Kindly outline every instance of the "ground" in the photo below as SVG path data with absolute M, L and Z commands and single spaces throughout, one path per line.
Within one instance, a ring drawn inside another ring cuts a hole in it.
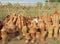
M 55 38 L 51 38 L 53 39 L 47 39 L 44 41 L 43 42 L 41 41 L 38 42 L 38 40 L 34 43 L 29 42 L 28 44 L 60 44 L 60 41 Z M 7 43 L 8 44 L 25 44 L 25 39 L 19 40 L 18 40 L 15 38 L 12 39 L 12 40 Z M 3 44 L 1 42 L 0 40 L 0 44 Z

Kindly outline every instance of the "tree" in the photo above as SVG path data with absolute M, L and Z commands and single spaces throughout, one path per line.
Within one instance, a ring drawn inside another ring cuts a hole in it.
M 60 0 L 57 1 L 60 2 Z
M 46 0 L 46 2 L 60 2 L 60 0 Z

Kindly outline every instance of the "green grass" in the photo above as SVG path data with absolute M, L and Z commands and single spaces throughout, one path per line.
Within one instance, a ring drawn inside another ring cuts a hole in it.
M 14 13 L 19 14 L 23 14 L 25 16 L 37 16 L 38 15 L 37 12 L 36 8 L 30 8 L 29 10 L 25 9 L 20 10 L 22 9 L 15 10 L 17 9 L 13 8 L 14 11 L 9 11 L 9 13 L 6 9 L 6 11 L 4 10 L 0 12 L 0 20 L 6 19 L 4 18 L 8 15 L 10 15 Z M 39 15 L 43 16 L 46 11 L 48 14 L 48 15 L 52 14 L 53 15 L 55 9 L 51 8 L 50 10 L 42 8 L 43 9 L 40 9 Z M 60 11 L 59 7 L 60 9 L 60 5 L 58 8 L 57 6 L 57 9 L 59 13 L 60 16 Z M 23 10 L 24 10 L 24 11 L 23 12 Z

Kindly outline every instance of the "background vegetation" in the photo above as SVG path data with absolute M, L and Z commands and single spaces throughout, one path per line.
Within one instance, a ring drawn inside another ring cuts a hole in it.
M 35 3 L 36 4 L 32 3 L 32 6 L 31 6 L 31 3 L 29 3 L 29 5 L 25 5 L 20 3 L 9 3 L 10 2 L 6 3 L 5 4 L 0 2 L 0 20 L 4 19 L 7 15 L 12 15 L 13 13 L 16 13 L 16 14 L 22 14 L 26 16 L 37 16 L 37 15 L 44 15 L 47 11 L 48 15 L 52 14 L 53 15 L 54 10 L 58 10 L 59 13 L 60 15 L 60 3 L 59 2 L 49 2 L 49 3 L 48 2 L 42 3 L 40 2 Z M 28 4 L 28 3 L 27 4 Z M 34 4 L 34 5 L 33 5 Z

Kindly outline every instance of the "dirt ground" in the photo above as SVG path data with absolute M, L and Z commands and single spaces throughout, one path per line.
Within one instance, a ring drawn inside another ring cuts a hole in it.
M 38 40 L 34 43 L 28 42 L 30 43 L 28 43 L 26 44 L 56 44 L 60 44 L 60 41 L 55 38 L 51 39 L 46 39 L 46 40 L 42 42 Z M 19 40 L 15 38 L 13 39 L 6 44 L 25 44 L 27 43 L 24 42 L 26 41 L 24 39 L 20 40 Z M 2 44 L 1 41 L 0 39 L 0 44 Z
M 56 44 L 60 44 L 60 41 L 59 41 L 55 38 L 51 39 L 46 39 L 46 40 L 42 42 L 43 41 L 36 40 L 36 42 L 35 43 L 31 43 L 31 41 L 28 43 L 27 44 Z M 13 39 L 6 44 L 26 44 L 25 42 L 25 39 L 19 40 L 15 38 Z M 1 41 L 0 39 L 0 44 L 2 44 Z

